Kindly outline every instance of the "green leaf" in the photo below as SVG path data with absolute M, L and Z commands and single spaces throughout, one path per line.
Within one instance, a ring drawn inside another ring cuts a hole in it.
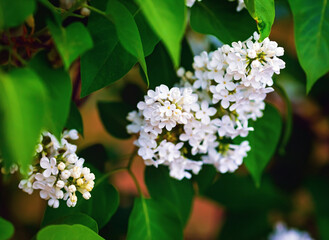
M 92 192 L 92 197 L 87 201 L 83 202 L 80 208 L 82 212 L 87 214 L 97 221 L 98 225 L 100 229 L 107 224 L 117 209 L 119 205 L 119 195 L 116 189 L 105 181 L 104 183 L 98 185 Z
M 89 228 L 79 224 L 69 225 L 64 224 L 60 225 L 54 225 L 48 226 L 40 230 L 37 235 L 37 240 L 56 240 L 60 239 L 62 240 L 66 239 L 75 240 L 82 240 L 80 239 L 89 240 L 99 240 L 103 239 L 103 238 Z
M 237 212 L 241 211 L 267 211 L 273 208 L 280 208 L 284 209 L 286 206 L 285 198 L 275 187 L 268 178 L 264 178 L 262 185 L 257 189 L 249 177 L 233 175 L 234 174 L 223 174 L 218 179 L 205 193 L 206 196 L 216 201 L 222 205 L 228 210 Z
M 236 2 L 223 1 L 213 0 L 204 0 L 201 2 L 196 2 L 191 10 L 191 15 L 190 20 L 192 29 L 196 31 L 204 34 L 208 34 L 216 36 L 221 42 L 229 44 L 235 41 L 241 41 L 245 40 L 251 36 L 256 29 L 256 24 L 250 16 L 247 11 L 244 10 L 240 12 L 236 12 Z
M 215 170 L 214 166 L 208 165 L 204 165 L 198 175 L 194 175 L 193 178 L 197 183 L 198 185 L 198 191 L 200 194 L 204 194 L 205 191 L 210 187 L 214 180 L 217 173 L 216 168 Z
M 150 89 L 153 89 L 158 86 L 162 84 L 164 84 L 170 87 L 171 87 L 176 83 L 177 83 L 179 79 L 176 74 L 176 72 L 173 66 L 173 64 L 163 44 L 160 42 L 156 47 L 151 55 L 146 58 L 146 62 L 149 67 L 148 74 L 149 72 L 150 86 L 149 84 Z
M 8 221 L 0 217 L 0 240 L 6 240 L 11 238 L 14 233 L 14 226 Z
M 260 186 L 261 176 L 263 171 L 270 160 L 274 154 L 278 144 L 281 135 L 282 121 L 280 116 L 278 112 L 274 107 L 270 105 L 266 105 L 263 117 L 258 119 L 254 122 L 250 124 L 254 129 L 254 131 L 250 132 L 247 138 L 249 142 L 251 149 L 247 154 L 248 154 L 246 158 L 244 158 L 244 162 L 247 168 L 251 174 L 257 186 Z
M 75 22 L 71 24 L 65 28 L 57 25 L 51 21 L 48 21 L 48 27 L 50 31 L 55 43 L 59 53 L 61 55 L 66 71 L 70 67 L 71 63 L 75 60 L 86 51 L 93 47 L 93 42 L 89 33 L 83 24 L 79 22 Z
M 310 191 L 315 208 L 315 213 L 318 229 L 320 234 L 319 239 L 329 239 L 329 234 L 328 230 L 329 224 L 329 208 L 328 210 L 329 193 L 328 191 L 324 191 L 324 189 L 327 189 L 328 185 L 329 182 L 327 178 L 319 177 L 315 177 L 311 179 L 307 182 L 308 191 L 309 190 Z
M 7 166 L 13 163 L 18 163 L 24 173 L 28 168 L 31 163 L 36 144 L 40 136 L 40 133 L 43 126 L 46 106 L 46 91 L 42 82 L 37 75 L 32 70 L 23 68 L 14 70 L 7 74 L 0 72 L 0 148 Z
M 74 102 L 72 101 L 70 105 L 70 109 L 68 118 L 66 123 L 65 126 L 68 129 L 76 129 L 79 133 L 83 135 L 83 123 L 81 115 L 79 110 Z
M 85 226 L 89 228 L 95 232 L 98 233 L 98 226 L 96 221 L 87 215 L 83 213 L 73 213 L 59 218 L 52 222 L 51 225 L 58 224 L 68 224 L 66 225 L 80 224 Z
M 159 0 L 136 0 L 143 12 L 146 18 L 153 29 L 158 35 L 162 40 L 167 48 L 174 63 L 175 67 L 178 67 L 180 60 L 181 43 L 185 31 L 186 23 L 186 15 L 185 0 L 165 0 L 167 1 Z
M 73 208 L 68 208 L 63 200 L 60 205 L 57 209 L 49 207 L 46 209 L 42 224 L 44 226 L 57 222 L 62 218 L 67 216 L 68 214 L 81 213 L 85 213 L 96 221 L 98 225 L 99 229 L 106 225 L 117 209 L 119 204 L 119 194 L 113 186 L 109 184 L 105 181 L 97 185 L 97 180 L 101 175 L 96 172 L 92 168 L 92 172 L 96 173 L 96 186 L 91 192 L 92 197 L 88 200 L 83 199 L 82 196 L 78 197 L 78 201 L 77 205 Z
M 178 240 L 183 239 L 183 228 L 180 220 L 172 210 L 155 201 L 151 199 L 142 199 L 136 198 L 135 200 L 133 209 L 129 219 L 128 227 L 127 240 Z
M 307 76 L 307 92 L 309 92 L 314 84 L 318 79 L 329 71 L 329 63 L 328 59 L 329 51 L 329 6 L 327 0 L 317 0 L 313 1 L 303 0 L 289 0 L 294 19 L 294 26 L 295 40 L 298 58 L 301 65 Z
M 81 98 L 120 79 L 136 64 L 137 60 L 134 56 L 127 52 L 119 43 L 116 33 L 115 27 L 108 19 L 103 16 L 92 13 L 88 20 L 88 25 L 87 27 L 93 39 L 94 44 L 94 48 L 84 54 L 81 58 Z
M 36 5 L 35 0 L 3 0 L 1 1 L 0 2 L 0 29 L 15 27 L 21 24 L 26 20 L 28 16 L 32 15 L 35 9 Z
M 131 137 L 131 135 L 127 133 L 126 127 L 129 123 L 129 122 L 126 118 L 129 112 L 133 110 L 134 109 L 130 106 L 124 103 L 116 102 L 100 102 L 99 101 L 98 106 L 100 117 L 104 126 L 108 133 L 109 133 L 113 136 L 118 138 L 125 139 Z
M 274 0 L 244 0 L 245 4 L 250 14 L 255 20 L 256 21 L 258 30 L 260 34 L 260 40 L 264 40 L 265 38 L 269 36 L 275 17 L 275 11 Z
M 145 182 L 147 186 L 150 196 L 159 203 L 163 203 L 163 206 L 168 205 L 168 207 L 174 209 L 181 220 L 183 225 L 185 225 L 190 215 L 191 208 L 194 195 L 193 187 L 191 181 L 186 179 L 179 181 L 170 177 L 167 167 L 157 167 L 159 168 L 151 167 L 147 167 L 145 171 Z
M 118 37 L 120 42 L 125 49 L 131 54 L 137 58 L 146 76 L 147 82 L 149 82 L 148 79 L 147 68 L 145 60 L 143 47 L 141 37 L 136 23 L 133 16 L 125 6 L 121 3 L 116 0 L 109 0 L 107 9 L 106 13 L 110 14 L 111 17 L 114 21 L 115 26 Z
M 62 69 L 55 69 L 51 67 L 44 51 L 35 56 L 29 63 L 29 66 L 37 73 L 42 80 L 48 91 L 47 98 L 47 110 L 45 127 L 59 139 L 68 117 L 69 113 L 70 103 L 72 88 L 70 78 L 68 74 Z

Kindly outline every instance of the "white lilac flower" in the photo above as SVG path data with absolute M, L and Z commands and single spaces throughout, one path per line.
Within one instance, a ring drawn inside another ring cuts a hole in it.
M 311 236 L 306 232 L 297 230 L 298 229 L 288 229 L 284 224 L 280 223 L 279 222 L 276 226 L 275 231 L 269 236 L 269 240 L 312 240 Z
M 137 134 L 138 138 L 134 143 L 139 148 L 138 153 L 143 159 L 146 165 L 152 165 L 156 167 L 160 165 L 168 166 L 170 175 L 177 179 L 190 178 L 192 173 L 197 174 L 204 164 L 212 164 L 220 173 L 233 172 L 242 164 L 250 148 L 249 143 L 245 141 L 238 145 L 232 141 L 237 137 L 246 137 L 253 128 L 248 125 L 250 121 L 262 117 L 265 106 L 264 100 L 267 94 L 273 91 L 273 74 L 279 74 L 286 64 L 279 57 L 283 55 L 283 49 L 267 38 L 259 43 L 259 36 L 256 32 L 252 37 L 243 42 L 235 42 L 230 45 L 224 45 L 216 51 L 210 53 L 204 52 L 194 58 L 193 68 L 195 73 L 187 72 L 182 67 L 176 72 L 182 80 L 172 88 L 162 84 L 153 90 L 149 90 L 143 101 L 139 102 L 137 106 L 138 110 L 128 114 L 127 119 L 132 123 L 127 126 L 128 133 Z
M 58 208 L 61 199 L 65 200 L 67 205 L 70 207 L 74 207 L 78 201 L 76 194 L 77 191 L 81 193 L 85 199 L 89 199 L 91 196 L 90 192 L 94 186 L 95 175 L 91 173 L 89 168 L 83 166 L 85 159 L 77 157 L 76 153 L 77 146 L 68 141 L 78 139 L 78 132 L 75 130 L 63 131 L 62 137 L 59 142 L 55 136 L 48 132 L 42 134 L 40 141 L 36 148 L 35 163 L 28 175 L 27 179 L 20 180 L 19 186 L 22 190 L 30 194 L 35 190 L 40 190 L 39 194 L 42 199 L 48 200 L 48 205 L 54 208 Z

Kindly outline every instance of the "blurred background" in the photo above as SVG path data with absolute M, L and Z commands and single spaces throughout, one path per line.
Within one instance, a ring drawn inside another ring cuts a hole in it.
M 284 222 L 289 226 L 307 231 L 316 239 L 327 235 L 326 230 L 329 225 L 329 210 L 326 206 L 329 202 L 329 124 L 328 120 L 329 108 L 329 82 L 328 74 L 317 82 L 310 93 L 306 95 L 306 77 L 298 62 L 294 42 L 293 22 L 289 7 L 285 0 L 276 1 L 276 19 L 270 37 L 285 49 L 286 69 L 274 79 L 277 85 L 276 92 L 269 95 L 267 100 L 278 108 L 284 121 L 283 131 L 289 131 L 290 122 L 292 122 L 291 134 L 286 146 L 280 145 L 276 154 L 266 168 L 260 189 L 256 188 L 244 165 L 234 174 L 216 176 L 212 169 L 206 169 L 200 174 L 213 174 L 218 181 L 199 192 L 194 201 L 191 216 L 185 229 L 185 239 L 194 240 L 201 239 L 265 239 L 278 221 Z M 140 75 L 139 67 L 135 65 L 123 79 L 82 99 L 79 98 L 80 74 L 80 65 L 77 61 L 70 70 L 74 92 L 73 97 L 82 117 L 84 129 L 83 137 L 77 142 L 80 156 L 104 172 L 127 164 L 128 158 L 133 151 L 133 138 L 126 140 L 120 140 L 108 135 L 100 119 L 97 107 L 97 102 L 122 100 L 135 107 L 137 102 L 142 99 L 147 87 Z M 32 238 L 38 230 L 46 207 L 46 201 L 40 199 L 38 191 L 29 196 L 18 188 L 19 176 L 0 175 L 0 215 L 14 224 L 15 228 L 14 239 L 24 240 Z M 130 176 L 125 172 L 118 172 L 110 177 L 109 181 L 116 187 L 120 194 L 120 207 L 107 225 L 99 232 L 105 239 L 124 239 L 134 198 L 138 193 Z M 203 50 L 210 51 L 221 45 L 214 37 L 201 35 L 187 29 L 187 40 L 194 54 L 198 54 Z M 137 156 L 132 169 L 136 174 L 145 194 L 148 194 L 143 180 L 144 162 Z M 288 96 L 289 103 L 284 96 Z

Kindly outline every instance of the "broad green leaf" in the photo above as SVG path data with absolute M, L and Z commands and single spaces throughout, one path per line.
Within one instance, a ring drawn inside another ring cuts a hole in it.
M 198 185 L 198 192 L 203 195 L 206 190 L 210 187 L 214 180 L 217 172 L 214 166 L 208 165 L 204 165 L 198 175 L 194 175 L 193 178 L 197 183 Z
M 73 61 L 75 60 L 85 52 L 93 47 L 93 42 L 91 37 L 89 33 L 83 24 L 79 22 L 75 22 L 71 24 L 65 28 L 57 25 L 51 21 L 48 21 L 48 27 L 50 31 L 55 43 L 59 53 L 61 55 L 65 68 L 68 69 Z
M 37 235 L 37 240 L 59 240 L 57 239 L 66 240 L 82 240 L 80 239 L 89 240 L 99 240 L 104 239 L 88 227 L 78 224 L 70 225 L 62 224 L 60 225 L 51 225 L 44 228 L 39 231 Z
M 103 183 L 96 186 L 92 192 L 92 196 L 89 200 L 85 201 L 81 204 L 80 208 L 82 212 L 87 214 L 97 221 L 98 225 L 100 229 L 107 224 L 117 209 L 119 205 L 119 195 L 116 189 L 105 181 Z M 97 179 L 96 182 L 97 185 Z
M 134 204 L 133 210 L 130 216 L 128 226 L 127 240 L 178 240 L 183 239 L 183 228 L 180 220 L 174 212 L 169 208 L 158 202 L 151 199 L 144 199 L 136 198 Z
M 70 107 L 69 115 L 66 122 L 65 127 L 68 129 L 76 129 L 79 133 L 83 135 L 83 123 L 81 115 L 79 110 L 74 102 L 71 102 Z
M 91 198 L 88 200 L 83 199 L 81 195 L 78 196 L 78 201 L 77 205 L 73 208 L 67 207 L 65 201 L 61 201 L 59 208 L 55 209 L 50 207 L 47 207 L 42 223 L 42 226 L 44 226 L 57 222 L 62 218 L 67 216 L 68 214 L 81 213 L 87 214 L 89 216 L 97 222 L 99 229 L 106 225 L 117 209 L 119 204 L 119 195 L 115 188 L 111 185 L 104 181 L 98 184 L 97 179 L 101 179 L 101 174 L 93 168 L 90 170 L 96 175 L 96 184 L 94 188 L 91 192 Z
M 144 52 L 141 37 L 136 23 L 134 18 L 127 8 L 123 4 L 116 0 L 109 0 L 108 5 L 106 13 L 108 13 L 114 22 L 118 38 L 123 47 L 131 54 L 137 58 L 146 76 L 147 80 L 148 80 L 147 68 L 145 60 Z
M 60 136 L 67 120 L 69 113 L 72 88 L 70 78 L 68 74 L 62 69 L 55 69 L 51 67 L 44 51 L 36 56 L 29 62 L 29 66 L 38 74 L 40 78 L 43 82 L 47 89 L 47 110 L 45 127 L 58 138 L 60 138 Z
M 234 174 L 225 174 L 220 176 L 216 182 L 205 192 L 205 196 L 216 201 L 222 205 L 227 209 L 231 211 L 239 212 L 246 211 L 267 211 L 273 208 L 280 208 L 285 209 L 287 206 L 284 196 L 278 191 L 268 178 L 264 178 L 262 185 L 258 188 L 255 186 L 249 177 L 233 175 Z
M 313 1 L 303 0 L 289 0 L 290 6 L 293 14 L 294 22 L 294 26 L 295 40 L 298 58 L 301 65 L 307 76 L 307 92 L 309 92 L 316 81 L 329 71 L 329 63 L 328 59 L 329 51 L 329 6 L 327 0 L 317 0 Z
M 43 126 L 46 106 L 46 90 L 38 75 L 31 70 L 26 68 L 22 68 L 11 71 L 8 74 L 0 72 L 0 148 L 7 166 L 13 163 L 18 163 L 22 170 L 26 171 L 28 167 L 31 163 L 36 144 L 39 138 L 41 130 Z
M 156 47 L 151 55 L 146 58 L 147 65 L 149 66 L 148 71 L 150 82 L 150 86 L 149 84 L 150 89 L 153 89 L 158 86 L 162 84 L 164 84 L 170 87 L 171 87 L 176 83 L 177 83 L 179 79 L 176 74 L 176 72 L 173 66 L 171 59 L 162 43 L 159 43 Z
M 11 238 L 14 233 L 14 226 L 8 221 L 0 217 L 0 240 L 6 240 Z
M 15 27 L 23 23 L 28 17 L 28 16 L 32 15 L 35 9 L 36 5 L 35 0 L 3 0 L 1 1 L 0 2 L 0 29 Z
M 260 35 L 260 40 L 264 40 L 267 36 L 268 37 L 271 31 L 271 28 L 275 18 L 275 11 L 274 0 L 244 0 L 245 4 L 251 16 L 255 19 Z
M 134 56 L 128 53 L 119 43 L 118 36 L 117 38 L 115 27 L 108 19 L 103 16 L 92 13 L 88 20 L 88 25 L 87 27 L 93 39 L 94 44 L 94 48 L 84 54 L 81 58 L 81 96 L 83 97 L 120 79 L 136 64 L 137 60 Z
M 261 178 L 262 173 L 274 154 L 278 144 L 281 135 L 282 121 L 280 116 L 278 112 L 274 107 L 270 105 L 266 105 L 263 117 L 258 119 L 254 122 L 250 124 L 255 130 L 250 132 L 247 138 L 249 142 L 251 149 L 247 154 L 249 154 L 243 160 L 247 168 L 251 174 L 257 186 L 261 185 L 260 184 Z
M 185 225 L 190 215 L 191 208 L 194 195 L 193 187 L 191 181 L 186 179 L 179 181 L 169 176 L 169 170 L 165 167 L 157 167 L 159 168 L 151 167 L 147 167 L 145 171 L 145 182 L 147 186 L 150 196 L 159 203 L 162 203 L 164 206 L 168 205 L 168 207 L 174 209 L 181 220 L 183 225 Z
M 236 12 L 236 2 L 223 1 L 213 0 L 203 0 L 203 1 L 195 3 L 191 10 L 191 15 L 190 20 L 192 29 L 196 31 L 204 34 L 208 34 L 216 36 L 221 42 L 229 44 L 234 41 L 245 40 L 250 37 L 257 28 L 255 23 L 246 10 L 242 10 L 241 12 Z
M 143 12 L 146 18 L 153 29 L 158 35 L 164 43 L 167 48 L 174 63 L 175 67 L 178 67 L 180 60 L 181 43 L 185 31 L 186 23 L 186 15 L 185 0 L 165 0 L 167 1 L 159 0 L 136 0 Z
M 98 233 L 98 226 L 96 221 L 87 215 L 83 213 L 73 213 L 59 218 L 52 222 L 51 225 L 58 224 L 68 224 L 66 225 L 80 224 L 85 226 L 89 228 L 95 232 Z
M 99 102 L 98 104 L 98 108 L 101 119 L 104 126 L 108 133 L 115 137 L 123 139 L 131 137 L 131 135 L 127 133 L 126 127 L 129 123 L 130 122 L 126 119 L 129 112 L 133 110 L 134 109 L 130 106 L 124 103 L 116 102 Z

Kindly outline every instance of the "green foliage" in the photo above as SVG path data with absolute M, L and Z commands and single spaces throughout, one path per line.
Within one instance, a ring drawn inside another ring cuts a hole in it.
M 64 28 L 58 25 L 51 21 L 48 21 L 48 27 L 55 42 L 57 48 L 61 56 L 64 63 L 65 69 L 68 69 L 73 61 L 77 59 L 80 56 L 86 51 L 91 48 L 92 48 L 93 44 L 91 37 L 89 33 L 82 23 L 78 22 L 75 22 L 69 25 L 68 27 Z
M 191 27 L 196 31 L 205 34 L 215 35 L 218 39 L 224 43 L 230 44 L 234 41 L 245 40 L 251 36 L 256 29 L 255 23 L 246 11 L 244 10 L 240 12 L 236 12 L 236 2 L 222 1 L 221 0 L 219 5 L 217 0 L 204 0 L 201 2 L 196 2 L 194 6 L 192 7 L 190 20 L 191 22 Z
M 7 1 L 5 0 L 0 2 L 0 29 L 3 29 L 17 26 L 24 22 L 34 11 L 36 6 L 36 4 L 35 0 L 19 0 Z
M 168 0 L 164 1 L 160 0 L 136 0 L 143 12 L 150 25 L 154 28 L 153 29 L 158 35 L 164 43 L 167 48 L 174 63 L 175 67 L 178 67 L 180 60 L 181 43 L 185 31 L 186 23 L 186 17 L 185 0 Z
M 63 224 L 59 225 L 54 225 L 48 226 L 39 231 L 37 235 L 37 240 L 49 240 L 66 239 L 79 240 L 83 239 L 88 240 L 99 240 L 103 239 L 103 238 L 89 228 L 85 226 L 78 224 L 70 225 Z
M 65 126 L 68 129 L 76 129 L 79 133 L 83 135 L 83 124 L 81 115 L 79 110 L 73 101 L 72 103 L 71 101 L 69 115 L 66 123 Z
M 133 110 L 133 107 L 130 106 L 124 103 L 116 102 L 99 102 L 98 105 L 99 113 L 103 124 L 105 128 L 109 133 L 115 137 L 123 139 L 132 137 L 131 136 L 131 135 L 127 133 L 126 128 L 129 122 L 126 118 L 129 112 Z
M 299 61 L 307 76 L 307 92 L 309 92 L 316 81 L 326 73 L 329 71 L 329 63 L 328 59 L 329 49 L 329 5 L 327 4 L 327 0 L 322 1 L 320 0 L 313 1 L 301 0 L 289 0 L 294 19 L 295 42 Z
M 329 239 L 329 234 L 328 230 L 329 224 L 329 212 L 328 207 L 329 195 L 328 191 L 324 191 L 324 189 L 327 189 L 328 185 L 329 182 L 327 178 L 320 177 L 316 177 L 314 178 L 309 180 L 307 184 L 308 188 L 310 192 L 315 205 L 315 213 L 318 227 L 321 239 Z
M 14 233 L 14 226 L 8 221 L 0 217 L 0 240 L 6 240 L 11 238 Z
M 0 72 L 0 146 L 3 157 L 6 161 L 5 164 L 9 165 L 13 163 L 18 163 L 22 168 L 23 172 L 27 171 L 28 166 L 31 164 L 33 154 L 44 122 L 44 118 L 46 110 L 46 90 L 42 81 L 38 76 L 38 75 L 28 68 L 20 68 L 7 73 Z
M 66 225 L 80 224 L 90 228 L 92 230 L 97 233 L 98 233 L 98 227 L 97 223 L 94 219 L 83 213 L 74 213 L 67 215 L 57 219 L 53 222 L 52 221 L 52 225 L 57 224 L 68 224 Z
M 167 205 L 169 209 L 174 209 L 182 222 L 183 225 L 185 225 L 190 215 L 191 208 L 194 195 L 193 187 L 191 181 L 184 179 L 180 181 L 173 178 L 169 176 L 168 169 L 165 167 L 157 167 L 159 168 L 151 167 L 147 167 L 145 171 L 145 182 L 149 191 L 151 198 L 161 204 L 165 207 Z
M 244 1 L 248 10 L 250 14 L 255 20 L 257 24 L 258 31 L 260 32 L 260 39 L 261 41 L 268 37 L 271 31 L 272 25 L 274 21 L 275 17 L 275 11 L 274 0 L 246 0 Z
M 150 89 L 154 89 L 155 87 L 160 85 L 163 84 L 167 85 L 168 87 L 172 87 L 178 80 L 173 64 L 163 44 L 159 43 L 155 48 L 152 54 L 146 58 L 146 61 L 149 68 L 148 73 L 149 73 L 150 85 L 149 84 Z
M 99 229 L 106 225 L 117 209 L 119 204 L 119 195 L 115 188 L 111 185 L 105 182 L 102 182 L 95 186 L 91 193 L 92 193 L 92 197 L 88 200 L 84 200 L 81 195 L 76 206 L 72 208 L 68 208 L 64 202 L 61 203 L 58 209 L 47 207 L 42 224 L 43 227 L 50 224 L 59 223 L 68 223 L 62 220 L 64 220 L 70 216 L 68 215 L 79 213 L 85 213 L 97 222 Z M 80 224 L 87 223 L 86 226 L 90 227 L 91 223 L 90 222 L 76 222 Z M 97 179 L 101 176 L 97 174 Z M 95 172 L 94 168 L 92 172 Z M 93 226 L 92 229 L 96 229 Z
M 281 135 L 282 121 L 280 116 L 278 112 L 274 107 L 270 105 L 266 105 L 263 117 L 254 122 L 250 124 L 254 129 L 254 131 L 250 132 L 247 138 L 249 142 L 251 149 L 248 153 L 247 157 L 243 160 L 245 164 L 252 176 L 257 186 L 259 186 L 261 182 L 261 176 L 264 169 L 274 154 L 278 144 Z
M 47 110 L 45 126 L 44 127 L 55 135 L 59 139 L 69 114 L 70 103 L 72 88 L 70 79 L 68 74 L 62 69 L 53 69 L 50 65 L 45 53 L 43 52 L 35 56 L 29 63 L 30 67 L 37 73 L 47 89 Z
M 148 82 L 147 66 L 146 65 L 141 37 L 136 23 L 133 17 L 129 11 L 123 4 L 116 0 L 110 0 L 108 3 L 107 11 L 110 15 L 114 22 L 119 41 L 126 50 L 131 54 L 137 58 L 146 76 L 147 82 Z
M 131 214 L 129 219 L 127 239 L 130 240 L 166 240 L 170 239 L 175 240 L 183 239 L 183 229 L 181 221 L 174 211 L 173 213 L 171 208 L 170 210 L 164 205 L 152 199 L 136 198 L 134 204 L 133 210 Z
M 228 210 L 237 212 L 240 211 L 267 211 L 273 208 L 281 208 L 286 207 L 284 200 L 284 198 L 271 182 L 269 179 L 264 179 L 261 186 L 258 188 L 254 185 L 250 178 L 231 174 L 225 174 L 220 176 L 216 182 L 205 192 L 205 195 L 221 204 Z

